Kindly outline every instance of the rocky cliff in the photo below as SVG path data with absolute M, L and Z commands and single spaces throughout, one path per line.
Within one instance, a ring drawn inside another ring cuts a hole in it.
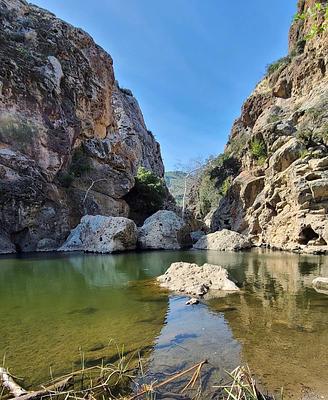
M 99 214 L 117 216 L 128 216 L 129 208 L 123 198 L 132 188 L 138 166 L 143 166 L 162 178 L 164 171 L 159 145 L 147 129 L 137 102 L 129 90 L 121 89 L 115 80 L 111 57 L 101 48 L 85 32 L 58 19 L 50 12 L 29 4 L 24 0 L 0 0 L 0 236 L 0 252 L 43 250 L 57 248 L 84 214 Z
M 327 212 L 328 208 L 328 52 L 328 20 L 327 1 L 300 0 L 298 4 L 298 13 L 291 27 L 289 37 L 289 55 L 269 66 L 266 75 L 243 105 L 241 115 L 234 123 L 224 155 L 226 160 L 237 160 L 240 165 L 238 177 L 232 176 L 233 182 L 220 201 L 215 211 L 210 214 L 209 223 L 211 231 L 227 228 L 249 235 L 256 245 L 268 245 L 274 248 L 298 251 L 327 252 L 328 234 Z

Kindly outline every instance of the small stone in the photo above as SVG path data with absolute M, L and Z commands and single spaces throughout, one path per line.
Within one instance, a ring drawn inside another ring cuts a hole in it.
M 199 303 L 199 300 L 196 298 L 192 298 L 190 299 L 184 304 L 189 305 L 195 305 Z

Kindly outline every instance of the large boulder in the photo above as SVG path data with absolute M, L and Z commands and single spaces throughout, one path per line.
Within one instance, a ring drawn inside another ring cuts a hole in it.
M 128 250 L 132 250 L 136 248 L 137 236 L 137 227 L 133 221 L 123 217 L 110 217 L 98 215 L 95 216 L 87 215 L 82 218 L 80 224 L 74 229 L 71 232 L 65 243 L 57 251 L 81 251 L 101 253 L 109 253 Z
M 237 232 L 232 231 L 225 229 L 206 235 L 201 238 L 194 244 L 194 248 L 199 249 L 209 250 L 226 251 L 237 251 L 249 248 L 253 246 L 249 239 L 245 236 Z
M 193 263 L 177 262 L 172 264 L 165 273 L 157 278 L 161 286 L 177 292 L 181 292 L 195 296 L 204 296 L 210 289 L 213 295 L 213 291 L 238 291 L 239 289 L 232 281 L 228 279 L 228 271 L 220 266 L 205 263 L 204 265 L 200 266 Z
M 139 229 L 138 242 L 139 247 L 143 249 L 179 249 L 191 246 L 190 230 L 188 226 L 181 217 L 180 217 L 172 211 L 160 210 L 145 220 L 144 225 Z

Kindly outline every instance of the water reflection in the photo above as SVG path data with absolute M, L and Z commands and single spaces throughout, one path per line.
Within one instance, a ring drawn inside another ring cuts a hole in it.
M 316 292 L 310 284 L 317 275 L 328 276 L 328 257 L 306 256 L 265 251 L 229 253 L 185 251 L 181 252 L 152 252 L 97 256 L 84 254 L 35 256 L 24 258 L 0 258 L 0 358 L 6 352 L 7 364 L 17 375 L 25 377 L 27 384 L 35 384 L 47 378 L 50 364 L 55 374 L 69 370 L 80 363 L 79 347 L 83 349 L 88 364 L 98 362 L 103 357 L 114 358 L 114 349 L 106 346 L 111 338 L 125 345 L 128 352 L 140 349 L 150 350 L 150 371 L 160 380 L 164 373 L 176 371 L 207 358 L 210 362 L 208 380 L 209 386 L 219 380 L 218 375 L 242 363 L 248 363 L 269 391 L 284 386 L 288 397 L 299 398 L 301 393 L 307 390 L 323 396 L 328 392 L 328 296 Z M 171 263 L 179 260 L 201 264 L 207 262 L 222 265 L 228 269 L 231 277 L 243 288 L 240 293 L 210 300 L 205 304 L 190 307 L 185 305 L 186 298 L 162 291 L 149 279 L 164 272 Z
M 265 386 L 272 390 L 283 386 L 288 396 L 298 398 L 302 394 L 313 391 L 322 396 L 326 396 L 328 391 L 328 296 L 316 293 L 312 288 L 311 283 L 314 278 L 319 275 L 328 276 L 328 260 L 324 257 L 301 257 L 296 255 L 264 252 L 259 258 L 254 252 L 248 256 L 247 264 L 243 263 L 244 277 L 239 281 L 244 290 L 238 295 L 222 299 L 210 301 L 211 310 L 222 311 L 232 331 L 233 335 L 242 345 L 242 361 L 248 363 L 253 371 L 255 371 Z M 224 313 L 224 307 L 233 305 L 236 309 L 232 312 Z M 233 274 L 234 265 L 229 265 Z
M 55 376 L 68 371 L 74 366 L 79 368 L 81 361 L 81 352 L 83 352 L 88 365 L 97 362 L 103 357 L 111 360 L 117 353 L 115 345 L 109 343 L 112 338 L 119 344 L 124 344 L 127 352 L 151 349 L 163 323 L 167 307 L 167 294 L 160 292 L 150 284 L 128 284 L 128 282 L 146 278 L 158 272 L 156 268 L 149 273 L 144 271 L 145 267 L 138 262 L 138 255 L 125 257 L 76 255 L 63 257 L 57 256 L 44 259 L 37 257 L 0 259 L 0 358 L 6 353 L 6 364 L 18 375 L 24 377 L 27 386 L 36 384 L 48 379 L 50 365 Z

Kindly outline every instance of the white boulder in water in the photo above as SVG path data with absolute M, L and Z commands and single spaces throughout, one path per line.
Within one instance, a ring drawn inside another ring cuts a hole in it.
M 223 251 L 237 251 L 248 248 L 252 247 L 252 243 L 250 241 L 246 236 L 234 231 L 225 229 L 206 235 L 202 237 L 195 243 L 193 247 L 197 249 L 201 249 Z
M 138 242 L 139 247 L 143 249 L 180 249 L 186 247 L 191 246 L 190 230 L 188 226 L 181 217 L 180 217 L 172 211 L 164 210 L 160 210 L 145 220 L 144 225 L 139 229 Z
M 316 277 L 312 282 L 314 289 L 320 293 L 328 294 L 328 277 Z
M 57 251 L 80 251 L 102 253 L 109 253 L 135 249 L 137 240 L 137 228 L 135 224 L 132 220 L 122 217 L 111 217 L 99 215 L 94 216 L 88 215 L 82 217 L 80 224 L 75 228 L 71 232 L 65 243 Z
M 220 266 L 206 263 L 201 266 L 193 263 L 177 262 L 172 264 L 165 273 L 157 278 L 161 286 L 177 292 L 181 292 L 195 296 L 203 296 L 210 291 L 239 291 L 239 289 L 235 284 L 235 283 L 228 279 L 228 274 L 227 270 Z

